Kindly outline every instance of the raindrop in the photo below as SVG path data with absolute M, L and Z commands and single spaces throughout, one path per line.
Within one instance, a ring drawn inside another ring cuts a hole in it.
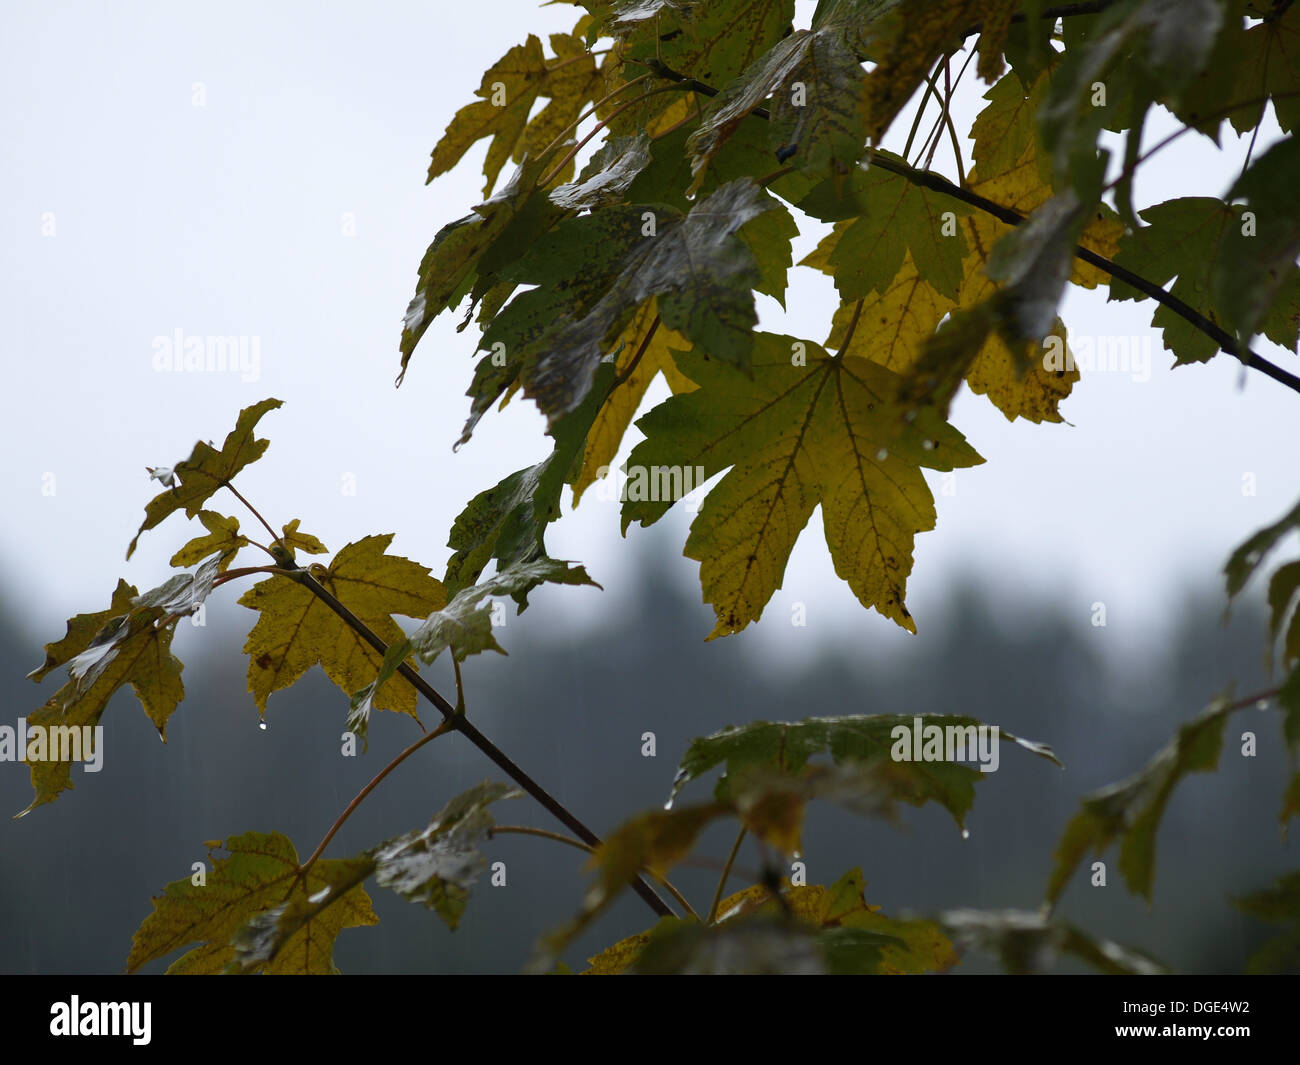
M 265 721 L 259 721 L 259 726 L 258 724 L 259 729 L 265 731 L 268 727 Z
M 928 451 L 934 449 L 935 445 L 934 441 L 927 439 L 922 442 L 922 448 Z
M 329 886 L 326 886 L 316 893 L 308 897 L 308 902 L 315 904 L 323 901 L 329 896 L 330 892 Z
M 968 829 L 963 828 L 961 832 L 961 837 L 964 839 L 970 839 L 970 833 Z
M 1256 708 L 1261 711 L 1265 711 L 1269 709 L 1270 704 L 1268 699 L 1261 698 L 1256 703 Z
M 875 458 L 878 462 L 882 462 L 888 459 L 889 454 L 887 449 L 882 448 L 877 451 Z

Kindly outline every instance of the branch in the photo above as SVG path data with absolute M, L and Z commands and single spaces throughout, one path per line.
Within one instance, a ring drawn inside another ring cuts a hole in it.
M 595 847 L 601 844 L 600 838 L 493 743 L 461 714 L 422 677 L 405 662 L 396 671 L 411 683 L 444 717 L 446 723 L 418 740 L 417 744 L 426 742 L 444 730 L 459 732 L 563 824 L 588 845 Z M 382 656 L 387 653 L 387 645 L 359 618 L 327 590 L 308 572 L 291 561 L 282 567 L 282 574 L 300 583 L 319 598 Z M 658 916 L 672 916 L 672 910 L 642 878 L 638 877 L 630 884 Z
M 1076 245 L 1074 255 L 1117 278 L 1165 306 L 1211 338 L 1224 351 L 1235 356 L 1245 365 L 1300 393 L 1300 378 L 1266 360 L 1232 335 L 1160 286 L 1084 247 Z M 921 170 L 876 154 L 871 154 L 870 164 L 903 177 L 910 182 L 959 200 L 1013 226 L 1021 224 L 1027 216 L 954 184 L 938 174 Z M 718 90 L 673 71 L 657 60 L 649 60 L 644 63 L 661 76 L 682 84 L 689 83 L 693 90 L 708 96 L 716 95 Z M 1098 5 L 1066 5 L 1075 14 L 1084 13 L 1083 9 Z M 749 113 L 764 119 L 771 118 L 767 110 L 759 108 Z
M 1300 393 L 1300 378 L 1266 360 L 1221 327 L 1160 286 L 1079 244 L 1073 251 L 1076 257 L 1101 269 L 1167 307 L 1215 341 L 1222 350 L 1237 357 L 1247 366 Z M 1025 215 L 958 186 L 937 174 L 918 170 L 878 154 L 870 160 L 872 165 L 903 177 L 910 182 L 959 200 L 1013 226 L 1025 221 Z

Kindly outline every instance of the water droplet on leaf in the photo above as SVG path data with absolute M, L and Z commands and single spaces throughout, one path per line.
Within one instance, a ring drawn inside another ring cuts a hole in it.
M 259 729 L 265 731 L 268 727 L 265 721 L 259 721 L 258 725 Z
M 888 459 L 889 455 L 888 450 L 884 448 L 880 448 L 877 452 L 875 457 L 878 462 L 882 462 Z
M 964 839 L 970 839 L 970 834 L 969 829 L 963 828 L 961 832 L 961 837 Z

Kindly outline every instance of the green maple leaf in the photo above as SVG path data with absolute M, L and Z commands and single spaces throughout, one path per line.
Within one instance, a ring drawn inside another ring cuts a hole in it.
M 753 378 L 740 377 L 697 350 L 679 360 L 682 370 L 701 388 L 669 399 L 637 422 L 647 438 L 630 454 L 629 465 L 649 470 L 702 468 L 705 479 L 732 467 L 709 494 L 691 527 L 685 553 L 700 562 L 705 599 L 713 605 L 718 619 L 710 638 L 738 631 L 757 619 L 780 583 L 795 540 L 817 505 L 822 505 L 825 535 L 837 571 L 864 605 L 873 607 L 911 632 L 916 628 L 903 602 L 915 533 L 934 527 L 934 504 L 920 468 L 946 470 L 982 462 L 960 433 L 927 412 L 907 424 L 897 403 L 897 375 L 866 359 L 831 357 L 816 344 L 761 332 L 754 337 Z M 630 494 L 622 512 L 624 529 L 634 520 L 649 525 L 667 511 L 673 499 L 635 500 Z M 807 365 L 793 365 L 802 355 Z
M 457 305 L 479 282 L 484 291 L 495 283 L 495 275 L 488 268 L 486 281 L 479 281 L 485 258 L 491 268 L 493 249 L 510 249 L 514 256 L 539 232 L 544 231 L 561 212 L 537 192 L 535 183 L 540 175 L 540 165 L 533 161 L 525 161 L 507 184 L 490 199 L 474 208 L 472 213 L 439 229 L 420 264 L 416 290 L 405 314 L 400 345 L 401 359 L 400 384 L 415 348 L 433 320 L 444 311 Z
M 131 557 L 142 533 L 155 527 L 171 514 L 183 509 L 189 518 L 196 516 L 208 498 L 225 485 L 243 468 L 262 456 L 270 442 L 265 439 L 256 439 L 253 434 L 258 421 L 265 413 L 283 405 L 279 399 L 266 399 L 241 411 L 234 429 L 227 436 L 219 452 L 206 442 L 197 443 L 188 459 L 172 468 L 152 472 L 156 478 L 173 485 L 146 504 L 146 517 L 128 549 L 127 558 Z
M 678 3 L 590 4 L 589 8 L 604 24 L 606 31 L 618 38 L 620 53 L 629 59 L 658 61 L 677 72 L 711 86 L 725 86 L 781 40 L 790 29 L 794 13 L 794 0 L 736 0 L 730 3 Z M 618 133 L 651 126 L 655 119 L 674 103 L 674 94 L 661 94 L 630 110 L 612 128 Z
M 1176 106 L 1182 92 L 1208 62 L 1224 20 L 1221 0 L 1139 0 L 1112 6 L 1068 43 L 1039 117 L 1045 147 L 1061 183 L 1073 185 L 1085 201 L 1093 199 L 1086 193 L 1100 184 L 1104 162 L 1097 154 L 1097 138 L 1101 128 L 1131 128 L 1135 147 L 1147 110 L 1156 97 L 1156 85 L 1161 99 Z M 1094 106 L 1093 95 L 1098 82 L 1107 85 L 1106 107 Z
M 1089 850 L 1099 854 L 1117 840 L 1120 844 L 1119 868 L 1130 891 L 1150 901 L 1155 871 L 1155 844 L 1160 821 L 1173 790 L 1188 773 L 1214 771 L 1222 748 L 1224 727 L 1231 709 L 1227 700 L 1218 700 L 1180 728 L 1176 737 L 1157 753 L 1143 769 L 1129 779 L 1094 792 L 1081 800 L 1081 809 L 1069 823 L 1057 847 L 1056 859 L 1047 890 L 1048 901 L 1055 902 L 1065 889 L 1075 869 Z
M 517 377 L 551 424 L 577 407 L 587 395 L 599 363 L 645 301 L 655 297 L 661 320 L 723 362 L 746 370 L 756 313 L 752 289 L 780 283 L 770 259 L 766 279 L 750 246 L 737 232 L 777 204 L 749 179 L 726 184 L 682 214 L 669 207 L 616 207 L 564 222 L 511 275 L 512 280 L 541 285 L 516 297 L 487 328 L 479 347 L 490 350 L 499 344 L 506 355 L 504 367 L 485 355 L 470 391 L 476 400 L 462 443 L 480 415 Z
M 575 181 L 555 188 L 548 194 L 551 202 L 565 210 L 578 211 L 619 203 L 640 174 L 649 165 L 651 158 L 651 143 L 644 131 L 640 130 L 634 135 L 611 138 L 596 152 Z
M 769 140 L 778 160 L 793 159 L 799 168 L 808 172 L 843 171 L 860 157 L 866 140 L 866 113 L 863 102 L 866 77 L 839 24 L 833 21 L 824 27 L 792 32 L 755 61 L 711 101 L 698 127 L 691 133 L 688 143 L 693 170 L 698 176 L 741 122 L 771 98 Z
M 1177 276 L 1169 291 L 1205 317 L 1231 332 L 1235 328 L 1230 309 L 1223 306 L 1216 290 L 1216 275 L 1222 264 L 1238 263 L 1259 251 L 1243 234 L 1242 208 L 1209 197 L 1187 197 L 1159 203 L 1141 212 L 1141 219 L 1148 224 L 1122 238 L 1115 262 L 1162 286 Z M 1206 361 L 1220 351 L 1217 342 L 1162 304 L 1155 311 L 1151 324 L 1162 328 L 1164 345 L 1175 354 L 1178 364 Z M 1260 326 L 1265 336 L 1286 346 L 1294 346 L 1296 338 L 1296 317 L 1287 313 L 1286 301 L 1278 301 Z M 1117 300 L 1146 298 L 1121 280 L 1112 279 L 1109 297 Z M 1281 274 L 1279 282 L 1295 287 L 1300 272 L 1292 262 Z M 1249 276 L 1258 278 L 1259 266 L 1249 266 Z
M 1290 136 L 1271 147 L 1247 169 L 1229 192 L 1229 199 L 1245 200 L 1253 225 L 1247 236 L 1244 215 L 1241 229 L 1229 233 L 1221 257 L 1215 262 L 1211 285 L 1216 301 L 1242 340 L 1247 342 L 1263 326 L 1271 341 L 1296 349 L 1300 317 L 1300 269 L 1295 265 L 1300 254 L 1300 212 L 1295 191 L 1300 182 L 1300 141 Z
M 1275 5 L 1271 11 L 1261 11 L 1248 0 L 1233 0 L 1209 61 L 1193 81 L 1182 91 L 1173 109 L 1178 118 L 1219 142 L 1219 130 L 1226 117 L 1239 135 L 1258 127 L 1270 101 L 1280 129 L 1292 134 L 1300 122 L 1300 9 L 1293 4 Z M 1262 13 L 1263 18 L 1247 29 L 1243 16 L 1259 20 Z
M 838 227 L 836 239 L 829 244 L 825 260 L 843 300 L 855 300 L 875 292 L 887 293 L 909 256 L 918 276 L 938 293 L 955 301 L 964 278 L 963 264 L 968 250 L 962 227 L 947 224 L 971 213 L 967 207 L 948 197 L 909 182 L 904 178 L 880 168 L 855 169 L 850 178 L 850 195 L 856 209 L 853 217 Z
M 275 575 L 254 585 L 237 602 L 260 613 L 243 649 L 249 656 L 248 686 L 263 715 L 269 695 L 291 685 L 312 666 L 320 664 L 332 681 L 350 696 L 375 676 L 383 657 L 308 588 L 287 576 Z M 445 604 L 442 586 L 423 565 L 386 553 L 393 534 L 369 536 L 341 549 L 327 568 L 316 564 L 309 572 L 389 646 L 405 638 L 391 614 L 421 617 Z M 416 716 L 416 691 L 403 681 L 394 681 L 376 696 L 375 706 Z
M 225 840 L 226 857 L 216 859 L 202 886 L 187 878 L 170 883 L 154 901 L 154 910 L 136 931 L 126 970 L 134 973 L 147 963 L 192 943 L 200 944 L 171 964 L 168 974 L 213 974 L 240 969 L 235 941 L 247 920 L 270 909 L 281 908 L 296 924 L 270 961 L 242 966 L 271 974 L 328 974 L 336 972 L 332 956 L 334 942 L 342 928 L 376 924 L 378 920 L 357 876 L 360 868 L 354 860 L 321 860 L 299 882 L 296 878 L 300 864 L 291 841 L 281 834 L 251 832 Z M 330 905 L 310 913 L 310 899 L 326 889 L 337 896 Z
M 981 725 L 975 718 L 950 715 L 904 715 L 900 714 L 812 718 L 797 722 L 757 722 L 725 728 L 716 733 L 693 740 L 682 759 L 675 777 L 671 799 L 675 799 L 685 786 L 720 765 L 725 767 L 713 792 L 720 801 L 729 798 L 738 779 L 743 787 L 756 770 L 802 776 L 812 757 L 827 754 L 836 766 L 875 765 L 882 771 L 865 783 L 887 792 L 888 796 L 918 806 L 936 800 L 950 812 L 960 829 L 974 798 L 973 784 L 987 776 L 975 768 L 949 761 L 895 761 L 891 756 L 894 730 L 901 727 L 911 733 L 916 716 L 924 725 L 965 730 Z M 998 729 L 1000 738 L 1060 765 L 1049 747 Z
M 413 902 L 418 902 L 435 911 L 453 929 L 457 926 L 466 906 L 470 888 L 486 868 L 486 862 L 478 848 L 494 824 L 487 807 L 493 802 L 520 797 L 521 792 L 504 784 L 485 782 L 452 799 L 425 828 L 385 842 L 367 854 L 375 864 L 376 882 Z
M 591 391 L 581 407 L 558 421 L 552 431 L 555 444 L 551 454 L 539 463 L 514 473 L 472 499 L 455 520 L 447 544 L 453 551 L 443 581 L 447 594 L 454 597 L 476 584 L 487 565 L 495 560 L 499 574 L 519 565 L 548 558 L 544 542 L 546 527 L 559 517 L 563 485 L 578 474 L 588 433 L 615 379 L 614 366 L 608 362 L 597 370 Z M 510 591 L 521 609 L 526 606 L 528 586 L 516 586 Z

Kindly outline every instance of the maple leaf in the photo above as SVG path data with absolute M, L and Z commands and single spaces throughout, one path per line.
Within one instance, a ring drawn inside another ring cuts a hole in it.
M 814 756 L 828 754 L 836 766 L 877 766 L 881 771 L 872 778 L 862 777 L 858 783 L 887 790 L 889 796 L 917 806 L 935 800 L 947 809 L 960 829 L 974 798 L 974 784 L 986 776 L 977 769 L 951 761 L 901 761 L 892 758 L 895 729 L 903 728 L 911 735 L 917 717 L 925 727 L 960 730 L 953 735 L 974 736 L 968 730 L 982 725 L 974 718 L 951 715 L 906 715 L 902 714 L 809 718 L 799 722 L 756 722 L 730 727 L 692 741 L 680 764 L 674 781 L 670 802 L 690 783 L 720 765 L 725 767 L 713 791 L 718 800 L 730 799 L 736 780 L 752 788 L 755 770 L 801 776 Z M 1000 738 L 1060 765 L 1050 747 L 997 729 Z M 822 787 L 814 784 L 821 797 L 839 798 L 835 787 Z M 830 786 L 840 782 L 827 778 Z
M 324 554 L 329 552 L 326 546 L 316 537 L 299 531 L 300 519 L 294 519 L 282 526 L 282 535 L 279 542 L 293 551 L 300 550 L 308 554 Z
M 937 922 L 953 939 L 962 950 L 978 950 L 997 956 L 1010 974 L 1026 974 L 1041 971 L 1062 954 L 1076 957 L 1104 973 L 1118 975 L 1168 975 L 1166 967 L 1148 955 L 1105 939 L 1091 936 L 1070 924 L 1053 922 L 1043 912 L 1007 911 L 985 911 L 964 909 L 945 911 L 938 915 Z
M 836 222 L 833 232 L 803 262 L 834 275 L 845 301 L 836 312 L 827 344 L 843 352 L 869 358 L 909 378 L 923 374 L 936 382 L 922 391 L 941 407 L 963 379 L 975 393 L 987 395 L 1009 420 L 1060 421 L 1059 404 L 1079 378 L 1078 369 L 1050 367 L 1029 357 L 1025 345 L 1010 345 L 996 328 L 996 316 L 978 317 L 945 337 L 945 347 L 930 350 L 926 365 L 917 366 L 945 315 L 989 305 L 1003 290 L 994 256 L 998 244 L 1017 230 L 982 211 L 967 212 L 956 202 L 915 187 L 902 176 L 871 168 L 856 177 L 848 198 L 854 216 Z M 1050 83 L 1049 69 L 1026 91 L 1015 73 L 1008 73 L 984 97 L 990 102 L 973 123 L 975 166 L 970 176 L 971 190 L 1000 205 L 1028 215 L 1045 206 L 1054 195 L 1046 179 L 1034 118 Z M 1077 242 L 1103 256 L 1113 255 L 1124 228 L 1111 211 L 1099 208 L 1078 233 Z M 1091 289 L 1107 278 L 1099 269 L 1074 259 L 1069 266 L 1069 281 Z M 1066 332 L 1063 323 L 1053 320 L 1046 336 L 1066 348 Z M 1068 259 L 1057 229 L 1056 262 Z M 963 256 L 954 275 L 954 255 Z
M 741 377 L 696 350 L 679 364 L 700 389 L 671 398 L 637 422 L 647 438 L 630 454 L 629 465 L 651 470 L 702 467 L 704 478 L 733 467 L 709 494 L 691 527 L 685 553 L 700 562 L 705 596 L 718 618 L 710 638 L 738 631 L 756 619 L 781 582 L 793 543 L 817 505 L 821 503 L 826 538 L 838 575 L 847 580 L 858 599 L 913 632 L 916 628 L 903 602 L 915 534 L 934 527 L 933 499 L 919 471 L 923 466 L 942 471 L 983 462 L 957 431 L 928 413 L 906 424 L 896 403 L 898 377 L 874 362 L 855 358 L 833 358 L 813 343 L 767 333 L 755 334 L 752 379 Z M 634 520 L 650 525 L 670 507 L 672 499 L 628 499 L 623 508 L 623 529 Z M 806 365 L 793 365 L 802 351 Z
M 1101 193 L 1108 153 L 1098 151 L 1098 139 L 1101 129 L 1127 130 L 1126 161 L 1135 162 L 1139 156 L 1142 131 L 1149 108 L 1158 101 L 1177 109 L 1184 91 L 1210 59 L 1224 19 L 1223 0 L 1134 0 L 1108 7 L 1091 25 L 1066 30 L 1066 48 L 1039 116 L 1045 151 L 1061 187 L 1073 187 L 1083 202 L 1093 203 Z M 1124 174 L 1115 193 L 1125 217 L 1131 221 L 1131 174 Z M 1096 97 L 1098 85 L 1104 86 L 1101 100 Z
M 249 656 L 248 685 L 260 712 L 264 714 L 268 695 L 291 685 L 312 666 L 320 664 L 332 681 L 350 696 L 374 677 L 381 664 L 382 656 L 308 588 L 287 576 L 275 575 L 254 585 L 237 602 L 260 614 L 243 649 Z M 393 534 L 370 536 L 342 548 L 327 568 L 315 564 L 309 572 L 388 645 L 401 640 L 404 635 L 391 614 L 421 617 L 446 603 L 442 585 L 420 564 L 386 553 Z M 375 706 L 416 716 L 417 692 L 403 681 L 394 681 L 376 696 Z
M 1265 942 L 1250 956 L 1245 972 L 1252 974 L 1267 974 L 1293 972 L 1296 959 L 1300 957 L 1300 872 L 1292 872 L 1278 877 L 1269 888 L 1232 898 L 1234 906 L 1246 914 L 1269 923 L 1289 926 L 1286 931 Z
M 832 886 L 782 884 L 779 903 L 767 887 L 757 885 L 727 897 L 718 905 L 719 920 L 711 927 L 667 917 L 648 932 L 629 937 L 590 959 L 589 975 L 609 975 L 632 971 L 641 973 L 770 972 L 787 974 L 793 971 L 840 974 L 893 974 L 939 972 L 951 968 L 958 960 L 942 929 L 931 921 L 890 919 L 865 902 L 865 882 L 860 869 L 851 870 Z
M 453 168 L 477 140 L 491 137 L 483 169 L 486 180 L 484 195 L 489 195 L 505 162 L 511 158 L 520 164 L 526 152 L 536 159 L 578 115 L 584 105 L 594 99 L 603 82 L 593 57 L 577 37 L 567 34 L 551 34 L 550 43 L 556 58 L 546 59 L 540 40 L 530 33 L 525 43 L 514 47 L 485 72 L 476 95 L 481 98 L 459 110 L 433 151 L 427 181 Z M 549 97 L 551 102 L 530 120 L 530 112 L 539 97 Z
M 500 573 L 520 564 L 548 558 L 543 538 L 548 525 L 559 517 L 563 485 L 582 461 L 584 444 L 597 412 L 613 386 L 615 375 L 613 364 L 607 362 L 598 369 L 590 395 L 576 411 L 560 419 L 552 431 L 555 444 L 551 454 L 535 465 L 515 472 L 472 499 L 455 519 L 448 542 L 454 553 L 448 563 L 443 583 L 448 595 L 454 596 L 475 584 L 488 564 L 494 560 Z M 521 609 L 526 605 L 527 587 L 511 591 Z
M 227 972 L 321 972 L 319 948 L 310 950 L 321 937 L 331 944 L 341 927 L 376 923 L 377 919 L 357 920 L 357 913 L 373 918 L 366 895 L 359 887 L 367 878 L 437 912 L 449 927 L 455 930 L 466 907 L 470 889 L 487 866 L 478 848 L 494 824 L 487 807 L 493 802 L 521 796 L 521 792 L 499 783 L 485 782 L 451 799 L 426 827 L 389 840 L 353 858 L 315 863 L 308 875 L 314 891 L 293 890 L 288 900 L 249 915 L 247 899 L 239 899 L 239 911 L 246 919 L 229 938 L 233 953 Z M 244 880 L 255 879 L 257 873 L 243 868 L 238 873 Z M 230 956 L 223 948 L 222 959 L 203 957 L 206 966 Z
M 268 910 L 280 908 L 296 922 L 273 958 L 260 965 L 245 965 L 268 974 L 329 974 L 337 971 L 333 962 L 333 943 L 342 929 L 378 923 L 369 899 L 356 876 L 360 869 L 352 860 L 318 860 L 299 882 L 297 854 L 290 840 L 279 833 L 248 832 L 224 841 L 225 857 L 216 859 L 201 886 L 186 878 L 171 883 L 153 900 L 154 910 L 136 931 L 126 969 L 133 974 L 144 965 L 192 943 L 199 944 L 171 964 L 168 974 L 218 974 L 232 967 L 239 972 L 235 939 L 246 921 Z M 338 890 L 337 901 L 312 913 L 310 899 L 321 892 Z
M 873 15 L 869 50 L 876 63 L 868 78 L 866 92 L 867 129 L 874 142 L 879 143 L 894 118 L 925 79 L 932 66 L 942 57 L 957 50 L 971 26 L 984 26 L 978 44 L 980 76 L 991 81 L 1001 70 L 1002 43 L 1012 14 L 1021 6 L 1018 0 L 959 0 L 951 3 L 886 5 L 864 2 L 860 6 L 870 9 Z
M 797 30 L 778 42 L 713 99 L 687 144 L 698 186 L 701 172 L 742 121 L 771 97 L 769 140 L 779 161 L 793 158 L 800 169 L 811 172 L 841 172 L 860 157 L 867 134 L 863 92 L 867 80 L 856 56 L 844 38 L 842 26 L 834 18 L 809 30 Z
M 1166 285 L 1176 277 L 1168 291 L 1210 320 L 1232 331 L 1232 312 L 1221 304 L 1222 283 L 1216 284 L 1216 277 L 1225 266 L 1242 270 L 1248 278 L 1259 279 L 1261 263 L 1242 263 L 1258 254 L 1259 245 L 1242 235 L 1244 207 L 1208 197 L 1185 197 L 1154 205 L 1139 213 L 1147 224 L 1124 237 L 1114 261 L 1157 284 Z M 1205 362 L 1221 350 L 1216 341 L 1162 304 L 1154 312 L 1151 325 L 1161 328 L 1164 346 L 1175 354 L 1177 364 Z M 1284 298 L 1277 301 L 1259 324 L 1265 336 L 1287 347 L 1296 345 L 1296 312 L 1287 305 L 1294 305 L 1300 284 L 1300 271 L 1292 261 L 1279 268 L 1277 281 Z M 1110 282 L 1110 299 L 1121 300 L 1146 298 L 1117 277 Z M 1237 298 L 1254 302 L 1254 295 Z
M 444 311 L 457 305 L 477 284 L 484 292 L 495 284 L 495 274 L 489 268 L 486 279 L 480 281 L 480 270 L 485 259 L 492 268 L 493 249 L 509 249 L 505 259 L 515 258 L 539 232 L 545 231 L 562 212 L 535 191 L 541 167 L 536 161 L 525 161 L 502 189 L 467 215 L 441 228 L 426 251 L 419 268 L 416 291 L 405 313 L 400 345 L 401 359 L 400 384 L 415 348 L 433 320 Z
M 837 225 L 834 238 L 823 242 L 820 256 L 806 260 L 832 272 L 842 300 L 857 300 L 873 292 L 884 293 L 891 288 L 907 260 L 916 268 L 917 277 L 951 301 L 957 298 L 964 276 L 963 263 L 968 253 L 967 243 L 955 220 L 970 213 L 968 206 L 878 167 L 856 168 L 850 177 L 847 198 L 854 203 L 854 215 Z
M 1047 889 L 1047 900 L 1054 903 L 1064 891 L 1072 874 L 1089 850 L 1099 854 L 1116 840 L 1120 841 L 1119 868 L 1129 889 L 1150 901 L 1155 871 L 1155 844 L 1159 825 L 1174 787 L 1189 773 L 1215 770 L 1222 749 L 1224 728 L 1233 705 L 1221 698 L 1179 729 L 1178 734 L 1148 762 L 1145 767 L 1126 781 L 1108 786 L 1082 798 L 1080 810 L 1068 824 L 1057 846 L 1054 866 Z
M 624 195 L 651 160 L 651 143 L 645 131 L 639 130 L 635 135 L 611 138 L 595 153 L 575 182 L 558 186 L 549 193 L 550 202 L 566 210 L 577 211 L 609 205 L 623 201 Z
M 642 64 L 653 61 L 710 86 L 726 86 L 786 36 L 794 16 L 794 0 L 737 0 L 731 3 L 640 3 L 619 5 L 593 4 L 595 14 L 606 31 L 618 39 L 619 54 L 624 61 L 635 60 Z M 634 128 L 649 128 L 653 119 L 672 106 L 670 94 L 660 94 L 628 112 L 613 128 L 618 134 Z
M 239 532 L 239 520 L 208 510 L 200 510 L 197 516 L 209 533 L 190 540 L 171 557 L 169 565 L 184 566 L 193 565 L 216 553 L 221 555 L 219 567 L 221 571 L 227 569 L 239 550 L 251 542 Z
M 696 386 L 678 370 L 671 351 L 689 349 L 690 343 L 685 337 L 664 325 L 659 317 L 656 302 L 652 299 L 647 301 L 635 315 L 619 339 L 617 368 L 621 377 L 599 410 L 587 433 L 581 468 L 573 481 L 573 506 L 577 506 L 584 492 L 598 479 L 608 474 L 609 468 L 650 384 L 661 373 L 674 394 L 693 390 Z
M 737 232 L 776 203 L 749 179 L 724 185 L 683 215 L 670 208 L 616 207 L 563 222 L 510 272 L 513 281 L 540 285 L 516 297 L 486 329 L 479 347 L 490 351 L 498 345 L 507 353 L 502 367 L 492 354 L 482 358 L 470 391 L 475 404 L 460 443 L 466 440 L 480 416 L 517 377 L 548 419 L 548 427 L 581 404 L 607 351 L 607 340 L 618 338 L 646 299 L 654 298 L 662 322 L 707 349 L 713 357 L 744 369 L 757 317 L 752 290 L 765 282 L 757 259 Z
M 1223 249 L 1224 255 L 1214 262 L 1211 283 L 1215 301 L 1241 340 L 1247 343 L 1261 327 L 1272 341 L 1295 350 L 1300 324 L 1300 217 L 1293 176 L 1300 171 L 1300 141 L 1291 136 L 1272 146 L 1243 173 L 1229 192 L 1229 200 L 1245 200 L 1251 222 L 1230 233 Z
M 190 519 L 196 516 L 208 498 L 225 485 L 243 468 L 262 456 L 270 442 L 265 439 L 256 439 L 253 434 L 258 421 L 267 412 L 282 406 L 282 400 L 266 399 L 241 411 L 235 427 L 227 436 L 219 452 L 206 442 L 197 443 L 188 459 L 171 468 L 172 479 L 179 478 L 180 483 L 159 494 L 146 505 L 146 517 L 128 548 L 127 559 L 131 557 L 142 533 L 155 527 L 171 514 L 182 508 Z
M 72 760 L 89 760 L 95 751 L 94 729 L 115 692 L 129 683 L 164 741 L 167 721 L 184 697 L 181 663 L 169 652 L 176 620 L 197 610 L 208 595 L 225 559 L 212 555 L 191 574 L 177 574 L 158 587 L 142 594 L 121 579 L 106 610 L 69 619 L 65 638 L 46 645 L 45 662 L 28 676 L 38 682 L 54 669 L 67 664 L 69 680 L 27 718 L 29 736 L 39 727 L 41 739 L 29 741 L 27 752 L 35 798 L 23 814 L 58 797 L 61 792 L 72 787 L 70 772 Z M 31 741 L 43 744 L 40 755 L 31 753 Z

